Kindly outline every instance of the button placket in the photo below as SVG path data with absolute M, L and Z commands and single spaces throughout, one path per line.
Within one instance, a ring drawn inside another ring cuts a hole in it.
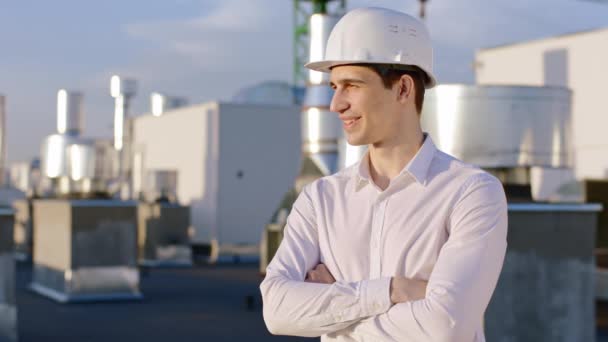
M 380 273 L 378 268 L 380 255 L 377 241 L 379 212 L 378 211 L 377 201 L 375 201 L 372 207 L 372 217 L 370 237 L 370 279 L 374 279 L 379 277 Z
M 382 243 L 383 229 L 385 218 L 386 206 L 388 201 L 388 197 L 384 198 L 378 203 L 377 208 L 378 208 L 376 213 L 377 218 L 376 223 L 377 227 L 375 236 L 373 237 L 376 241 L 378 259 L 377 260 L 377 270 L 378 272 L 377 277 L 380 277 L 382 270 L 382 248 L 383 244 Z

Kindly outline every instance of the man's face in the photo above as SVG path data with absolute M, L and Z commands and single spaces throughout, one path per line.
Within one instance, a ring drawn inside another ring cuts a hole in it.
M 396 85 L 389 89 L 385 88 L 379 75 L 369 68 L 362 66 L 347 66 L 335 66 L 331 71 L 331 85 L 335 92 L 331 103 L 330 110 L 339 114 L 348 143 L 352 145 L 361 145 L 374 144 L 378 145 L 397 134 L 400 127 L 401 115 L 398 99 L 398 90 Z

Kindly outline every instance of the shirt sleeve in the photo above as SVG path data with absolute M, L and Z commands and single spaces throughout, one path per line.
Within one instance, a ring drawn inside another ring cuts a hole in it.
M 454 208 L 448 221 L 449 237 L 441 250 L 428 282 L 425 299 L 395 305 L 386 312 L 361 322 L 351 328 L 357 333 L 366 336 L 374 336 L 380 340 L 411 341 L 431 341 L 452 342 L 474 341 L 476 332 L 482 326 L 483 316 L 496 285 L 502 267 L 507 245 L 507 205 L 502 186 L 498 180 L 488 174 L 481 174 L 468 181 L 464 191 Z
M 260 286 L 263 302 L 263 315 L 267 328 L 272 334 L 316 337 L 343 329 L 364 318 L 386 312 L 391 306 L 389 294 L 390 277 L 355 282 L 337 281 L 332 285 L 304 282 L 306 273 L 319 263 L 320 254 L 314 210 L 309 192 L 308 185 L 298 197 L 287 220 L 283 239 L 273 259 L 267 267 L 266 276 Z

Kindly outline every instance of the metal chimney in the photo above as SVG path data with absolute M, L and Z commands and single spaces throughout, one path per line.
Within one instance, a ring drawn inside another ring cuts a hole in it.
M 133 79 L 120 78 L 117 74 L 111 77 L 110 94 L 115 100 L 114 125 L 114 148 L 119 154 L 119 173 L 120 197 L 124 199 L 128 199 L 132 197 L 132 191 L 130 182 L 131 162 L 131 148 L 130 143 L 132 135 L 130 122 L 128 119 L 128 113 L 130 105 L 130 101 L 136 93 L 137 82 Z
M 338 140 L 342 135 L 341 123 L 336 114 L 329 111 L 333 91 L 329 84 L 329 74 L 310 70 L 303 107 L 302 120 L 302 131 L 303 143 L 302 148 L 304 156 L 310 158 L 323 174 L 328 175 L 337 171 L 338 153 Z M 325 13 L 314 13 L 310 19 L 310 53 L 309 58 L 310 62 L 321 60 L 324 58 L 327 40 L 332 29 L 339 18 Z
M 135 80 L 122 78 L 118 74 L 111 77 L 110 95 L 115 99 L 114 126 L 114 146 L 116 150 L 122 150 L 124 145 L 126 132 L 125 125 L 131 98 L 135 96 L 137 84 Z
M 81 93 L 77 92 L 68 91 L 64 89 L 59 89 L 57 96 L 57 132 L 60 134 L 64 134 L 74 136 L 80 136 L 83 130 L 84 123 L 83 96 Z

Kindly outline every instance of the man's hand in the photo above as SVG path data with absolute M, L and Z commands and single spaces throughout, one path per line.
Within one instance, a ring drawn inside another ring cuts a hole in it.
M 392 277 L 390 285 L 390 299 L 393 304 L 401 303 L 423 299 L 425 298 L 426 289 L 428 282 L 426 281 L 411 279 L 403 277 Z
M 332 284 L 336 281 L 332 275 L 324 264 L 320 263 L 313 269 L 306 274 L 305 282 L 318 283 L 328 284 Z

